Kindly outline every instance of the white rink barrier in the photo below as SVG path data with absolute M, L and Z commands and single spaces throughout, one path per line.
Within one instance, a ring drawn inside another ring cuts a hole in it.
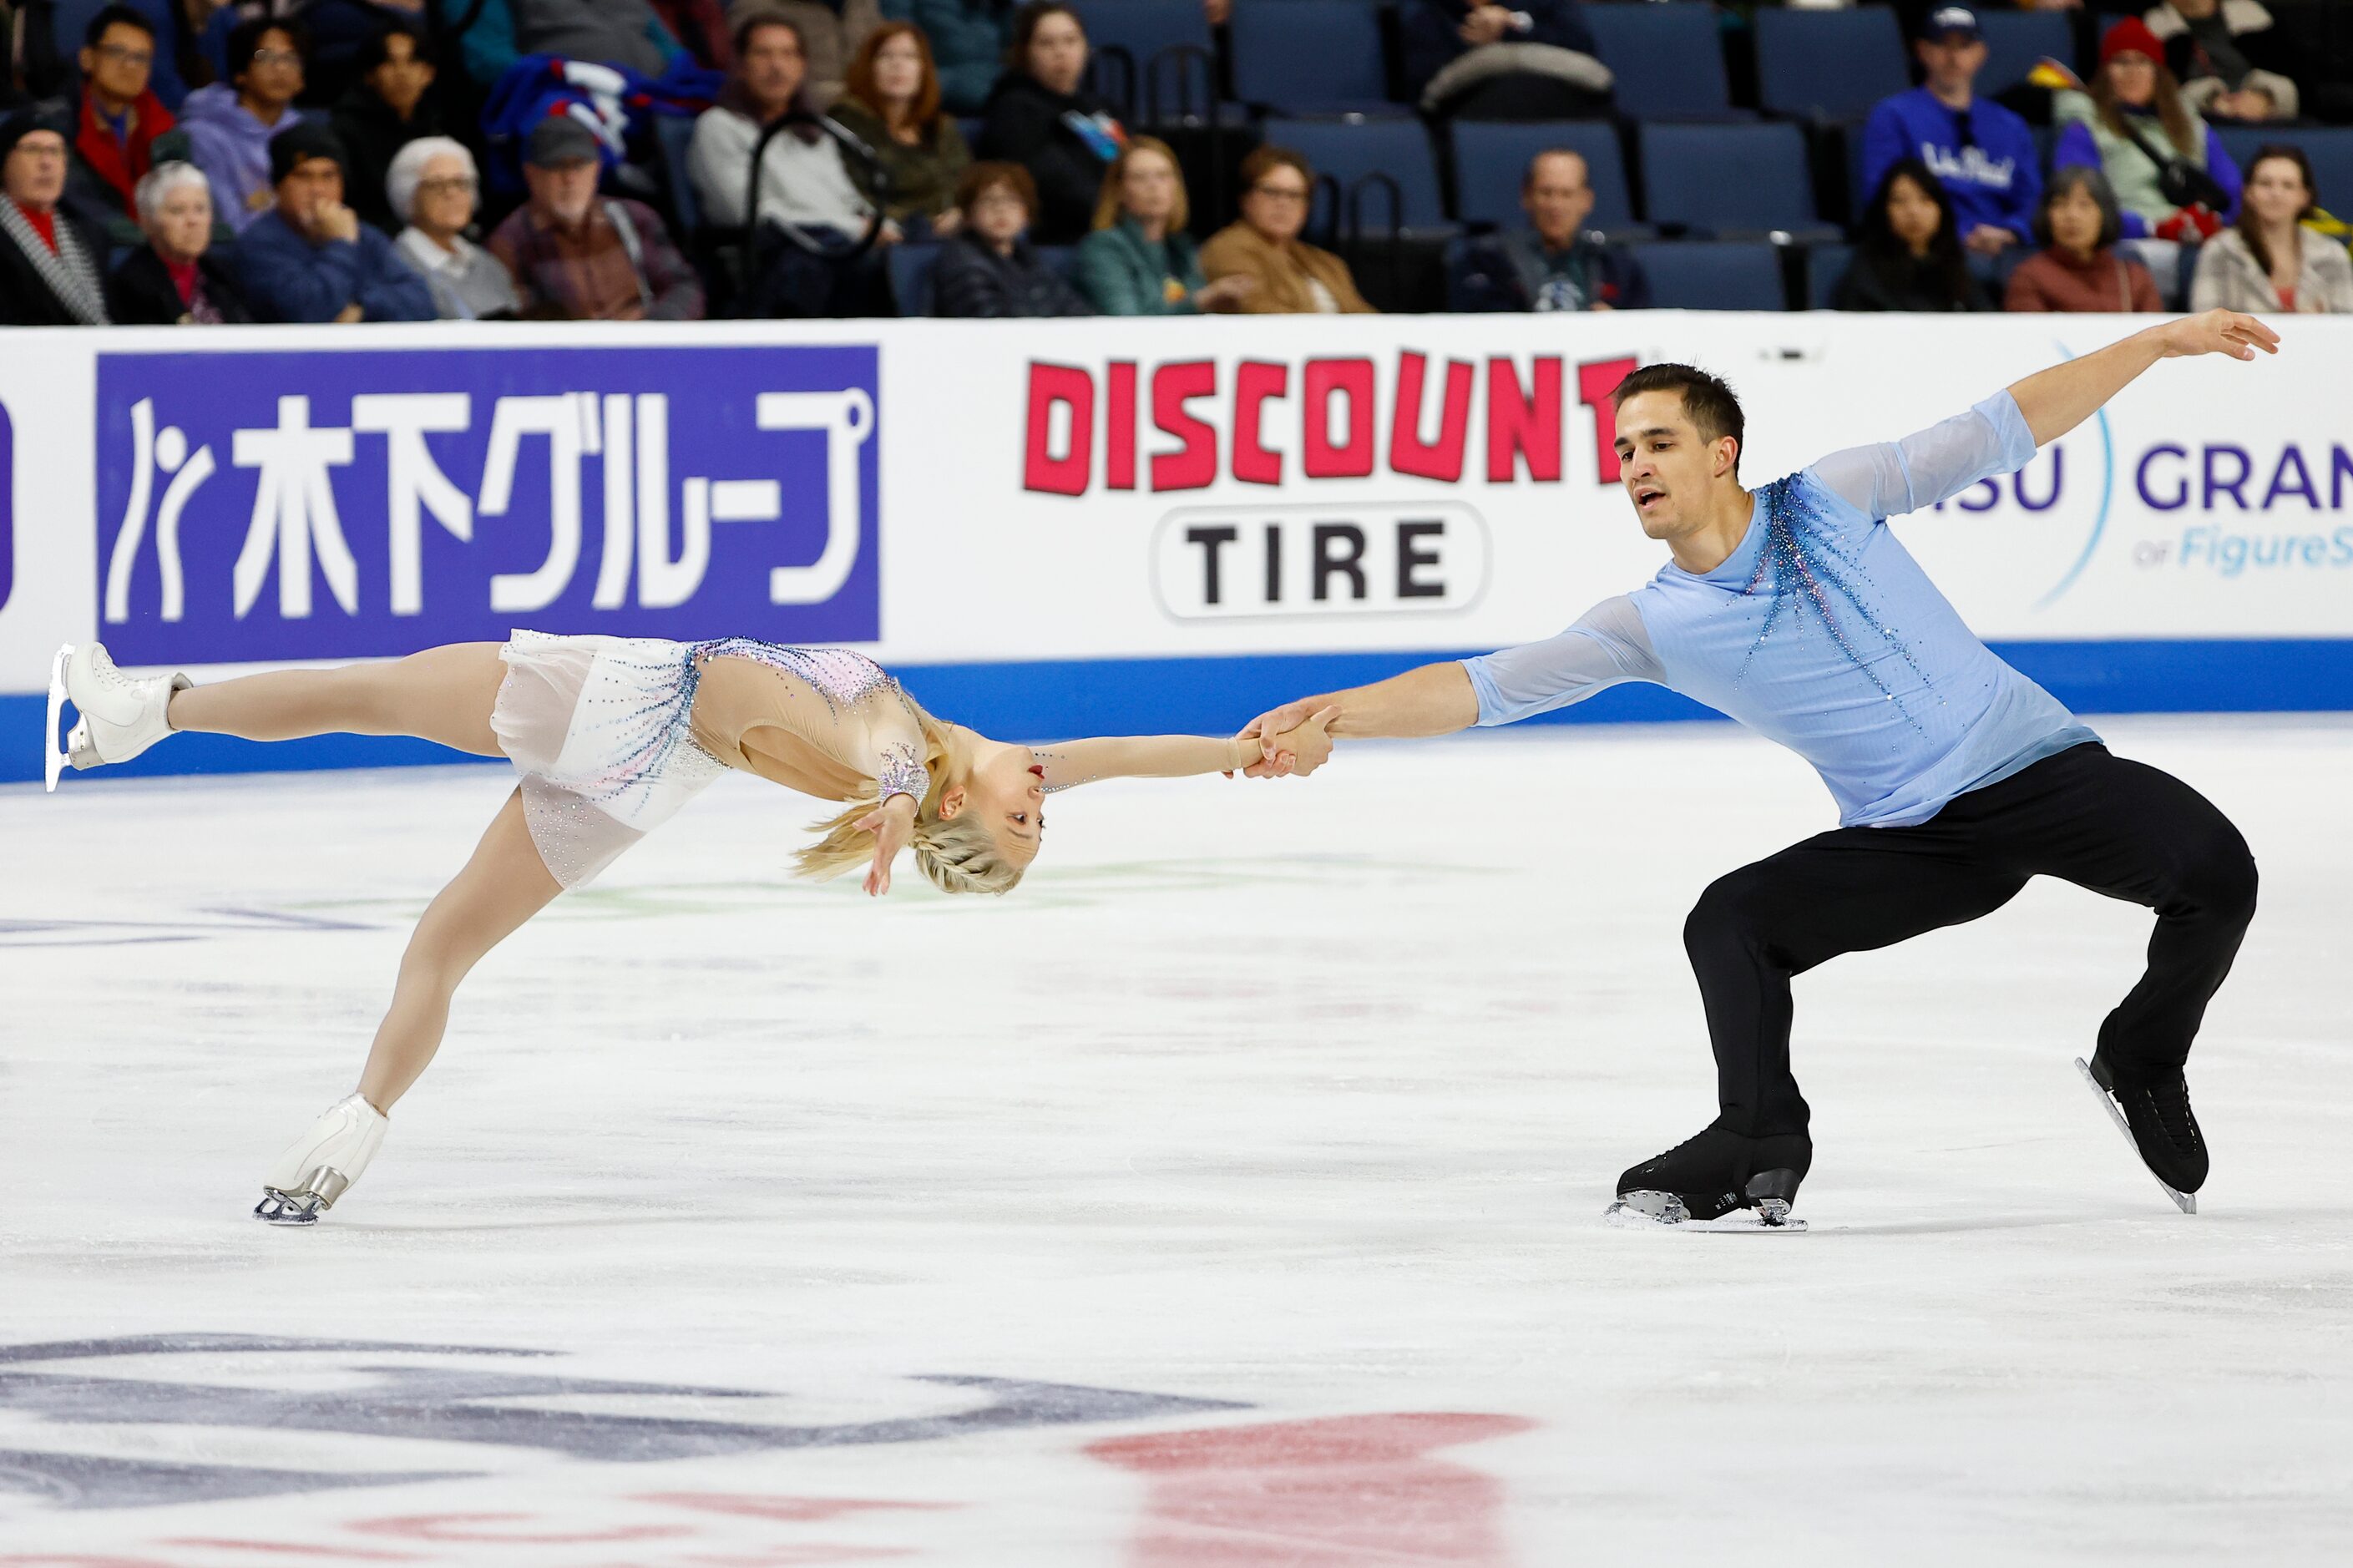
M 1656 312 L 1560 316 L 0 331 L 0 779 L 33 777 L 37 698 L 57 644 L 100 636 L 122 662 L 205 669 L 390 656 L 446 641 L 502 638 L 510 628 L 857 645 L 900 669 L 934 708 L 1017 734 L 1233 724 L 1272 698 L 1547 635 L 1662 563 L 1615 486 L 1607 392 L 1636 363 L 1690 360 L 1729 377 L 1749 413 L 1743 477 L 1758 483 L 1844 446 L 1902 437 L 2031 372 L 2145 324 L 2117 317 L 1920 318 Z M 2353 703 L 2353 434 L 2343 414 L 2353 321 L 2284 320 L 2278 359 L 2164 363 L 2022 471 L 1897 525 L 1974 626 L 2065 699 L 2087 709 L 2338 708 Z M 227 742 L 161 749 L 157 769 L 392 760 L 385 742 L 319 742 L 266 752 Z M 1621 688 L 1569 716 L 1662 719 L 1701 711 L 1663 693 Z

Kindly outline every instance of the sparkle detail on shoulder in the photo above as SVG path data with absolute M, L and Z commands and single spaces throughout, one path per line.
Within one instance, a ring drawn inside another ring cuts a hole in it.
M 681 769 L 715 778 L 726 773 L 726 764 L 692 737 L 691 713 L 707 659 L 721 657 L 746 658 L 797 678 L 819 695 L 833 717 L 886 689 L 913 713 L 913 706 L 897 682 L 871 659 L 847 648 L 784 647 L 737 637 L 678 644 L 645 640 L 607 650 L 598 657 L 639 664 L 645 678 L 638 685 L 643 695 L 618 711 L 583 712 L 578 721 L 609 735 L 606 749 L 622 760 L 601 777 L 575 785 L 582 796 L 601 805 L 621 804 L 659 774 Z M 899 788 L 922 799 L 927 785 L 912 784 L 895 756 L 884 771 L 899 780 Z M 925 774 L 921 759 L 909 756 L 915 775 Z
M 1766 640 L 1780 629 L 1798 627 L 1810 607 L 1842 654 L 1915 729 L 1922 728 L 1907 706 L 1856 647 L 1831 600 L 1842 597 L 1863 626 L 1875 630 L 1927 687 L 1935 684 L 1894 628 L 1885 625 L 1865 592 L 1868 581 L 1858 560 L 1824 527 L 1819 503 L 1810 493 L 1803 473 L 1769 482 L 1756 492 L 1767 533 L 1755 572 L 1742 590 L 1743 596 L 1770 595 L 1765 617 L 1734 679 L 1741 682 Z

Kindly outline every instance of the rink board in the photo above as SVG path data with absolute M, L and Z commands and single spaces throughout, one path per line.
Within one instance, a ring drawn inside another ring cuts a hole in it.
M 99 635 L 124 663 L 220 669 L 389 656 L 448 641 L 502 638 L 510 627 L 687 638 L 723 635 L 866 647 L 955 717 L 1030 739 L 1091 729 L 1224 728 L 1275 699 L 1547 635 L 1660 567 L 1615 484 L 1607 393 L 1634 363 L 1688 359 L 1726 374 L 1747 405 L 1749 482 L 1947 417 L 2017 377 L 2131 330 L 2130 318 L 1915 319 L 1655 312 L 1577 317 L 786 323 L 8 331 L 0 359 L 0 726 L 32 728 L 50 648 Z M 1983 637 L 2086 711 L 2344 708 L 2353 689 L 2353 463 L 2337 383 L 2353 323 L 2284 321 L 2285 353 L 2255 366 L 2218 360 L 2163 364 L 2023 470 L 1900 521 L 1903 537 Z M 272 750 L 185 744 L 154 759 L 168 771 L 387 762 L 447 753 L 347 740 Z M 1608 692 L 1571 718 L 1651 720 L 1705 715 L 1673 695 L 1641 687 Z M 0 748 L 0 779 L 33 777 L 31 746 Z

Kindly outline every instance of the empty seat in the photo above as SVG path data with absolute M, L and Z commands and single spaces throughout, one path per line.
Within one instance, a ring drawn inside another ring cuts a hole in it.
M 1808 307 L 1813 310 L 1833 310 L 1832 297 L 1852 260 L 1854 247 L 1845 244 L 1824 244 L 1810 247 L 1806 254 Z
M 1200 0 L 1078 0 L 1075 8 L 1092 48 L 1121 47 L 1132 55 L 1140 74 L 1147 68 L 1152 58 L 1162 50 L 1174 47 L 1191 47 L 1213 54 L 1214 43 Z
M 2221 142 L 2244 178 L 2258 150 L 2268 143 L 2286 143 L 2302 147 L 2311 163 L 2318 205 L 2338 214 L 2353 208 L 2353 127 L 2311 127 L 2243 126 L 2217 128 Z
M 1653 305 L 1658 308 L 1776 311 L 1786 309 L 1779 254 L 1774 246 L 1760 242 L 1650 242 L 1631 247 L 1650 282 Z
M 688 155 L 695 121 L 689 116 L 660 114 L 653 116 L 654 137 L 660 159 L 663 180 L 682 234 L 691 234 L 701 226 L 700 204 L 689 174 Z
M 1235 6 L 1230 24 L 1234 91 L 1242 101 L 1287 114 L 1403 114 L 1404 107 L 1389 101 L 1378 8 L 1356 0 L 1283 0 Z
M 1747 111 L 1731 109 L 1716 6 L 1703 2 L 1654 5 L 1592 5 L 1578 12 L 1595 38 L 1599 57 L 1616 77 L 1615 101 L 1620 110 L 1637 118 L 1695 120 L 1746 117 Z
M 1402 226 L 1432 230 L 1446 226 L 1432 151 L 1420 121 L 1410 120 L 1379 120 L 1353 122 L 1331 121 L 1268 121 L 1263 128 L 1266 144 L 1290 148 L 1304 156 L 1319 176 L 1310 223 L 1320 233 L 1328 222 L 1328 193 L 1320 177 L 1328 174 L 1337 180 L 1342 198 L 1341 221 L 1345 224 L 1348 194 L 1367 175 L 1382 174 L 1397 182 Z M 1387 226 L 1391 210 L 1387 189 L 1375 180 L 1365 187 L 1358 203 L 1367 226 Z M 1311 5 L 1315 0 L 1267 0 L 1264 10 Z
M 1132 114 L 1149 120 L 1155 94 L 1164 116 L 1176 114 L 1185 77 L 1190 76 L 1195 112 L 1207 112 L 1215 102 L 1215 43 L 1199 0 L 1082 0 L 1075 8 L 1095 52 L 1116 48 L 1124 52 L 1134 67 Z M 1106 86 L 1127 87 L 1121 72 L 1098 72 L 1098 91 Z
M 1595 198 L 1590 225 L 1605 229 L 1628 227 L 1634 221 L 1624 176 L 1622 156 L 1615 127 L 1600 121 L 1511 122 L 1457 121 L 1452 130 L 1458 216 L 1466 223 L 1518 224 L 1522 219 L 1520 192 L 1525 166 L 1537 153 L 1556 147 L 1575 151 L 1584 156 Z
M 1841 11 L 1761 9 L 1756 16 L 1759 103 L 1768 112 L 1830 121 L 1862 120 L 1877 101 L 1910 87 L 1902 38 L 1893 12 L 1881 6 Z
M 1986 5 L 1976 12 L 1989 50 L 1987 62 L 1975 81 L 1976 91 L 1991 97 L 2024 81 L 2038 59 L 2048 57 L 2073 67 L 2074 47 L 2072 23 L 2065 14 L 2054 11 L 1996 11 Z
M 1803 133 L 1794 124 L 1764 122 L 1704 125 L 1648 125 L 1642 131 L 1645 215 L 1650 222 L 1718 233 L 1802 230 L 1818 223 Z
M 905 243 L 890 247 L 887 258 L 889 276 L 899 315 L 904 318 L 931 316 L 934 307 L 933 269 L 940 247 L 934 244 Z

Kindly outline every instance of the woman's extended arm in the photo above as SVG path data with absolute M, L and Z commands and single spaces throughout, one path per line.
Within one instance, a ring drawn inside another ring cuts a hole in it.
M 1263 748 L 1254 740 L 1184 735 L 1085 738 L 1032 749 L 1045 771 L 1044 783 L 1049 793 L 1113 777 L 1176 777 L 1240 771 L 1261 761 Z M 1328 759 L 1332 744 L 1324 729 L 1333 714 L 1329 710 L 1312 714 L 1271 742 L 1273 752 L 1294 759 L 1292 770 L 1305 775 Z

